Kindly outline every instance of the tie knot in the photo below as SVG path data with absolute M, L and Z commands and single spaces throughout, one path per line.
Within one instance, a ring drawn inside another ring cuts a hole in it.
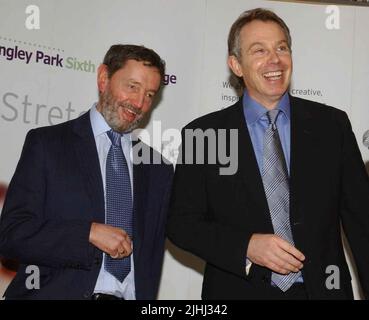
M 111 130 L 110 130 L 106 132 L 111 141 L 113 145 L 117 147 L 121 147 L 121 134 L 115 131 Z
M 269 125 L 270 123 L 274 128 L 276 123 L 276 122 L 279 112 L 279 110 L 278 109 L 275 109 L 271 110 L 266 113 L 269 121 Z

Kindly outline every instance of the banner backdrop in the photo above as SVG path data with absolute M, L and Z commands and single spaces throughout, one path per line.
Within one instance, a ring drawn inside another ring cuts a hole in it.
M 73 118 L 88 110 L 97 99 L 96 71 L 110 45 L 117 43 L 142 44 L 155 50 L 166 60 L 167 66 L 166 84 L 151 115 L 146 129 L 152 134 L 143 139 L 162 152 L 169 144 L 169 158 L 176 155 L 168 140 L 156 146 L 150 139 L 156 130 L 179 129 L 196 117 L 228 106 L 238 99 L 236 91 L 229 82 L 230 73 L 226 64 L 227 52 L 227 37 L 230 26 L 242 11 L 257 7 L 265 7 L 273 10 L 285 20 L 291 30 L 293 45 L 294 72 L 291 91 L 293 95 L 331 105 L 346 111 L 350 118 L 364 159 L 369 170 L 369 149 L 363 143 L 363 136 L 369 129 L 369 108 L 365 107 L 369 99 L 369 61 L 367 57 L 369 46 L 367 35 L 369 28 L 369 7 L 329 6 L 325 4 L 305 4 L 281 1 L 201 0 L 111 0 L 105 1 L 93 0 L 65 1 L 47 0 L 0 0 L 0 145 L 1 153 L 0 182 L 3 186 L 8 184 L 14 172 L 26 134 L 32 128 L 60 123 Z M 204 265 L 201 260 L 177 248 L 168 242 L 159 295 L 159 299 L 200 299 L 202 274 Z M 360 297 L 354 272 L 352 272 L 356 299 Z M 7 284 L 1 278 L 0 268 L 0 292 Z M 39 29 L 31 29 L 37 25 L 37 12 L 39 17 Z

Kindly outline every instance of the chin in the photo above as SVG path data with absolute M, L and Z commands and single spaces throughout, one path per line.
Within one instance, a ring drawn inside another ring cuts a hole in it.
M 280 97 L 284 95 L 284 94 L 287 90 L 287 88 L 282 88 L 278 89 L 270 90 L 268 93 L 269 96 L 274 96 L 276 97 L 280 96 Z
M 135 121 L 127 123 L 125 123 L 118 127 L 120 133 L 125 133 L 130 132 L 137 128 L 139 124 L 139 122 L 140 121 L 136 120 Z

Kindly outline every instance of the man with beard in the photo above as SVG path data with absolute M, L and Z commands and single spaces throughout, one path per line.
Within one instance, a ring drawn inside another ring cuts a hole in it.
M 153 50 L 137 45 L 113 45 L 106 54 L 103 63 L 98 70 L 97 82 L 100 100 L 86 113 L 77 119 L 59 125 L 31 130 L 27 136 L 18 166 L 10 184 L 0 221 L 0 255 L 20 261 L 18 273 L 5 293 L 6 299 L 128 299 L 155 299 L 158 288 L 164 249 L 164 228 L 173 167 L 163 161 L 151 164 L 148 159 L 163 159 L 152 149 L 139 141 L 132 143 L 131 133 L 150 109 L 164 77 L 165 64 Z M 139 162 L 134 155 L 136 148 L 141 151 L 140 158 L 146 160 Z

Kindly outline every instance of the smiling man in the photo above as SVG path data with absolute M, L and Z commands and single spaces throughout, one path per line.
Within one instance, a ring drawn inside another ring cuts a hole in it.
M 59 299 L 114 300 L 155 299 L 158 288 L 164 249 L 166 213 L 173 169 L 163 161 L 159 164 L 141 163 L 131 156 L 132 146 L 131 131 L 137 127 L 142 119 L 150 110 L 164 78 L 164 61 L 151 49 L 134 45 L 113 45 L 106 54 L 103 63 L 98 70 L 97 82 L 100 100 L 87 113 L 76 119 L 59 125 L 31 130 L 27 136 L 21 157 L 7 193 L 0 222 L 0 255 L 21 262 L 16 276 L 5 293 L 6 299 Z M 36 285 L 29 286 L 29 264 L 38 273 L 38 278 L 32 278 Z M 147 147 L 142 147 L 152 155 L 156 151 Z
M 369 245 L 369 181 L 348 117 L 343 111 L 317 103 L 293 97 L 288 94 L 292 70 L 291 39 L 289 29 L 283 20 L 271 11 L 258 8 L 243 13 L 232 25 L 228 40 L 228 64 L 244 90 L 244 94 L 235 105 L 195 120 L 184 128 L 194 130 L 226 129 L 238 131 L 238 171 L 232 176 L 218 175 L 221 164 L 190 164 L 183 159 L 192 159 L 193 154 L 186 147 L 192 143 L 183 135 L 181 155 L 176 168 L 168 226 L 168 236 L 175 244 L 197 255 L 206 261 L 202 295 L 203 299 L 353 299 L 351 279 L 345 258 L 341 238 L 341 222 L 355 257 L 364 294 L 369 298 L 369 260 L 367 252 Z M 198 145 L 190 149 L 207 156 L 207 150 Z M 231 152 L 232 141 L 227 145 L 217 145 Z M 336 271 L 332 276 L 332 266 Z
M 268 109 L 273 109 L 278 103 L 286 92 L 290 84 L 292 68 L 291 45 L 289 35 L 284 32 L 283 25 L 281 26 L 275 22 L 271 21 L 253 20 L 247 24 L 242 28 L 236 41 L 241 43 L 235 44 L 234 52 L 231 53 L 228 60 L 229 65 L 233 72 L 244 81 L 244 85 L 247 89 L 247 93 L 249 97 Z

